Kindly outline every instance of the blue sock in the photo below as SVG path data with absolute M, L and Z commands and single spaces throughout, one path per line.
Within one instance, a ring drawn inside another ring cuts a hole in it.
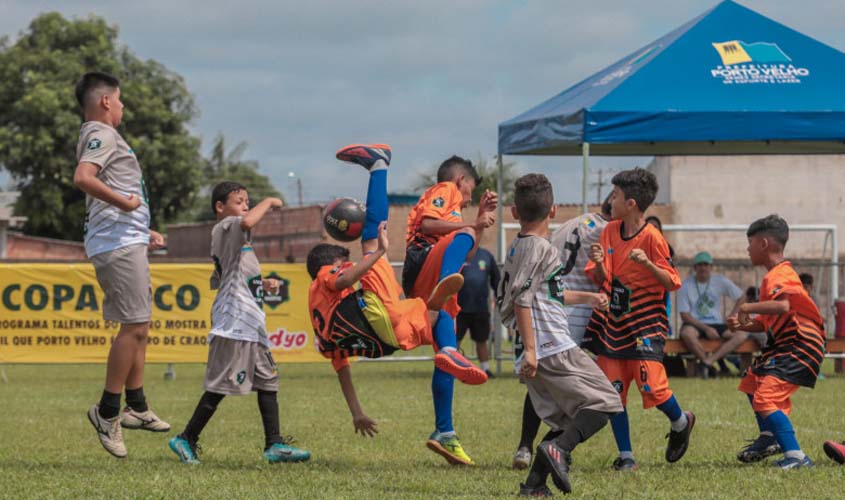
M 627 408 L 625 408 L 623 412 L 615 415 L 610 418 L 610 421 L 617 447 L 620 453 L 626 452 L 631 453 L 632 449 Z
M 472 236 L 467 233 L 458 233 L 446 249 L 443 256 L 439 279 L 441 280 L 445 277 L 459 272 L 475 242 Z
M 434 407 L 436 430 L 441 433 L 450 432 L 454 432 L 452 417 L 452 408 L 454 384 L 454 376 L 435 368 L 432 380 L 432 392 Z
M 763 419 L 759 414 L 760 413 L 755 412 L 755 417 L 757 422 L 758 428 L 761 433 L 765 431 L 767 431 L 772 432 L 768 429 L 767 429 Z M 747 396 L 749 401 L 753 406 L 753 395 L 749 394 L 747 394 Z
M 365 221 L 362 233 L 362 241 L 377 239 L 378 235 L 378 227 L 380 223 L 387 220 L 389 211 L 387 193 L 387 169 L 379 169 L 371 172 L 368 186 Z
M 656 407 L 661 411 L 673 422 L 679 419 L 683 414 L 681 408 L 673 395 L 665 402 Z
M 779 410 L 766 417 L 763 421 L 766 428 L 772 431 L 778 443 L 784 452 L 796 451 L 800 451 L 800 447 L 795 436 L 795 431 L 787 415 Z
M 436 347 L 441 350 L 448 347 L 456 349 L 457 341 L 454 320 L 445 311 L 441 310 L 438 313 L 438 318 L 433 328 L 433 337 Z

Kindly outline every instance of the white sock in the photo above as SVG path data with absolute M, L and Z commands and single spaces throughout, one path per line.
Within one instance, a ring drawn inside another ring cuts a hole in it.
M 762 436 L 765 436 L 774 437 L 773 433 L 770 431 L 763 431 L 759 434 Z
M 619 453 L 619 458 L 624 459 L 634 459 L 634 456 L 632 451 L 622 451 L 620 452 Z
M 456 348 L 451 346 L 446 346 L 441 348 L 442 351 L 456 351 Z
M 456 435 L 456 432 L 454 431 L 450 431 L 448 432 L 443 432 L 439 434 L 443 437 L 451 437 Z
M 481 369 L 485 371 L 488 371 L 489 369 L 489 361 L 481 361 L 480 364 Z
M 688 423 L 688 420 L 685 413 L 682 413 L 680 418 L 676 420 L 671 422 L 671 430 L 675 432 L 679 432 L 685 429 Z
M 800 450 L 792 450 L 784 452 L 784 456 L 787 458 L 795 458 L 799 460 L 803 459 L 806 455 Z
M 369 170 L 372 172 L 377 170 L 388 169 L 388 165 L 384 160 L 380 159 L 378 159 Z

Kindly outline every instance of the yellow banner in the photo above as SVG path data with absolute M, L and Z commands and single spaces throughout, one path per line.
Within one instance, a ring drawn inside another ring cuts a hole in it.
M 120 325 L 102 319 L 103 293 L 96 280 L 93 267 L 88 263 L 81 264 L 0 264 L 0 363 L 105 363 L 111 343 Z M 204 363 L 207 359 L 207 336 L 210 329 L 211 308 L 216 292 L 209 289 L 209 281 L 213 268 L 211 264 L 153 264 L 151 268 L 153 311 L 146 357 L 150 363 Z M 278 294 L 265 296 L 266 327 L 275 359 L 279 362 L 308 362 L 326 360 L 316 351 L 307 303 L 310 280 L 304 264 L 263 264 L 262 269 L 263 276 L 279 279 L 282 284 Z

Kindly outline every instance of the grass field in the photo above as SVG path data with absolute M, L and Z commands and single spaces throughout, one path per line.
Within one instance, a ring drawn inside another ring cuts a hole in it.
M 503 376 L 478 387 L 456 386 L 455 423 L 463 444 L 478 466 L 454 468 L 423 446 L 434 425 L 430 394 L 430 363 L 353 364 L 353 374 L 365 411 L 380 422 L 380 433 L 374 440 L 355 435 L 335 376 L 328 364 L 283 365 L 280 401 L 283 434 L 291 434 L 314 455 L 308 464 L 269 465 L 260 459 L 263 441 L 255 396 L 225 399 L 202 437 L 202 466 L 183 466 L 166 446 L 168 435 L 124 430 L 130 456 L 120 461 L 103 451 L 84 413 L 98 397 L 104 374 L 104 366 L 6 366 L 9 382 L 0 385 L 0 498 L 62 497 L 202 498 L 493 498 L 514 497 L 524 473 L 510 469 L 511 456 L 518 440 L 523 389 L 513 377 Z M 630 407 L 633 442 L 641 470 L 623 475 L 609 469 L 616 452 L 609 427 L 575 451 L 572 476 L 575 497 L 608 498 L 842 498 L 843 470 L 825 457 L 820 446 L 825 439 L 845 437 L 845 422 L 841 405 L 845 379 L 830 376 L 813 390 L 801 390 L 794 399 L 793 421 L 803 448 L 818 463 L 815 469 L 783 472 L 764 464 L 748 466 L 736 462 L 735 451 L 756 433 L 753 416 L 744 396 L 735 390 L 738 379 L 702 380 L 672 379 L 671 384 L 682 405 L 699 416 L 689 452 L 681 462 L 670 466 L 662 460 L 668 423 L 658 410 L 642 411 L 636 394 Z M 162 365 L 148 366 L 146 392 L 155 411 L 181 431 L 200 396 L 203 365 L 177 365 L 177 380 L 164 382 Z

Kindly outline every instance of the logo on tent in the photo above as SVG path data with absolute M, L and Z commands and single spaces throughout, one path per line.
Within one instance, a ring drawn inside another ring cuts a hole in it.
M 792 60 L 776 43 L 766 42 L 747 43 L 739 40 L 725 41 L 711 43 L 721 58 L 722 64 L 711 70 L 711 77 L 721 79 L 726 84 L 762 84 L 801 83 L 801 78 L 808 76 L 810 72 L 807 68 L 797 67 L 793 64 Z

